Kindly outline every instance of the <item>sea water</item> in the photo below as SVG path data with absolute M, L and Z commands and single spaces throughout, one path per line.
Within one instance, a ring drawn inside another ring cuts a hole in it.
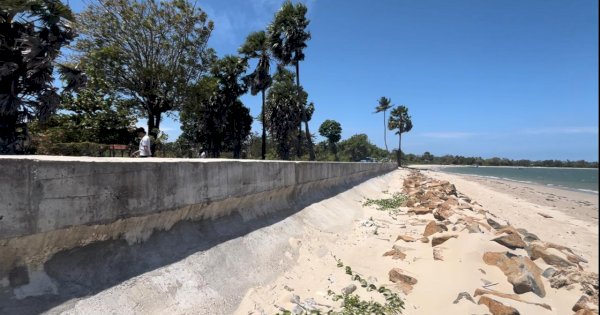
M 491 178 L 546 185 L 598 194 L 599 183 L 598 182 L 598 169 L 562 168 L 521 167 L 472 167 L 444 167 L 439 169 L 446 172 L 473 175 Z

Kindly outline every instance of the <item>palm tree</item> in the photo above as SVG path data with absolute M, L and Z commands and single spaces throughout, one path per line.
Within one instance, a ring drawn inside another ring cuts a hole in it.
M 399 130 L 395 133 L 399 135 L 399 143 L 397 155 L 397 161 L 399 168 L 401 165 L 401 134 L 407 132 L 411 130 L 413 126 L 411 118 L 408 114 L 408 110 L 406 106 L 400 105 L 392 110 L 388 124 L 388 128 L 391 130 Z
M 261 120 L 262 124 L 262 143 L 261 156 L 264 161 L 266 157 L 266 139 L 265 116 L 265 93 L 272 83 L 272 78 L 270 74 L 270 60 L 271 58 L 269 46 L 269 41 L 265 32 L 263 30 L 249 34 L 245 43 L 239 48 L 239 52 L 248 58 L 258 58 L 258 63 L 256 69 L 247 77 L 248 85 L 250 86 L 251 94 L 256 95 L 260 90 L 262 98 Z
M 384 114 L 384 142 L 386 150 L 387 152 L 388 150 L 386 132 L 386 111 L 392 107 L 391 100 L 392 99 L 388 98 L 382 96 L 379 100 L 379 103 L 377 107 L 376 105 L 375 113 L 383 112 Z
M 27 123 L 36 120 L 43 124 L 58 109 L 60 98 L 57 88 L 53 86 L 54 78 L 53 74 L 56 69 L 67 83 L 64 90 L 72 90 L 85 83 L 85 73 L 68 65 L 61 65 L 56 62 L 61 49 L 69 44 L 78 35 L 72 25 L 75 18 L 70 8 L 59 1 L 43 0 L 33 0 L 31 1 L 2 1 L 0 12 L 0 86 L 0 154 L 11 153 L 23 153 L 28 140 Z
M 273 56 L 279 60 L 282 65 L 294 65 L 296 70 L 296 85 L 298 92 L 298 102 L 300 102 L 300 75 L 299 64 L 305 57 L 303 49 L 307 47 L 306 43 L 311 37 L 310 32 L 306 31 L 309 21 L 306 17 L 307 7 L 301 3 L 293 4 L 290 0 L 286 0 L 279 11 L 276 14 L 274 20 L 268 27 L 269 39 Z M 315 154 L 311 138 L 307 139 L 309 149 L 310 160 L 315 160 Z M 299 128 L 297 148 L 297 156 L 302 155 L 300 150 L 302 133 L 301 132 L 302 127 L 300 122 Z M 300 117 L 305 117 L 304 106 L 299 106 L 301 109 Z

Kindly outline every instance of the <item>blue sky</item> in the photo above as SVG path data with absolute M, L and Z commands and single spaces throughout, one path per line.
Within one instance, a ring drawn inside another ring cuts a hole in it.
M 374 144 L 383 147 L 383 115 L 372 113 L 380 96 L 390 97 L 395 105 L 407 105 L 415 127 L 403 136 L 403 152 L 419 154 L 428 151 L 436 155 L 450 154 L 470 156 L 542 159 L 598 160 L 598 2 L 594 0 L 563 1 L 559 0 L 448 1 L 444 0 L 405 1 L 393 0 L 367 1 L 341 1 L 307 0 L 312 37 L 305 52 L 306 60 L 300 65 L 301 83 L 317 107 L 310 126 L 314 133 L 325 119 L 333 119 L 341 122 L 344 139 L 358 133 L 366 133 Z M 209 43 L 221 55 L 236 53 L 248 33 L 265 28 L 281 4 L 281 0 L 210 0 L 197 2 L 216 24 Z M 254 117 L 260 113 L 260 97 L 247 95 L 242 98 Z M 174 141 L 180 133 L 178 122 L 168 118 L 162 127 Z M 397 148 L 398 138 L 388 132 L 388 148 Z M 77 12 L 83 8 L 85 2 L 71 0 L 70 4 Z M 260 123 L 255 123 L 252 130 L 260 131 Z

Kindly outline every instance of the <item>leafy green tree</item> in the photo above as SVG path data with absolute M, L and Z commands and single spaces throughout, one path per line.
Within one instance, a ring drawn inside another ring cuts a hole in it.
M 427 163 L 432 163 L 434 159 L 434 156 L 429 152 L 427 151 L 422 155 L 421 159 Z
M 413 127 L 411 118 L 408 114 L 408 109 L 404 105 L 400 105 L 393 109 L 391 112 L 389 120 L 388 125 L 389 130 L 397 130 L 396 133 L 399 137 L 399 144 L 398 148 L 397 157 L 398 166 L 401 166 L 401 134 L 410 131 Z
M 184 147 L 191 152 L 195 152 L 199 154 L 203 151 L 207 151 L 208 146 L 205 140 L 210 136 L 207 131 L 215 130 L 213 124 L 217 124 L 220 122 L 213 122 L 213 115 L 217 114 L 211 112 L 212 107 L 210 102 L 213 95 L 217 92 L 218 84 L 217 79 L 211 76 L 205 76 L 190 88 L 189 96 L 186 102 L 182 103 L 181 109 L 179 113 L 179 119 L 181 123 L 180 127 L 182 132 L 178 140 L 180 147 Z
M 188 95 L 189 86 L 197 82 L 207 70 L 214 57 L 214 51 L 207 48 L 207 43 L 213 27 L 213 22 L 208 20 L 207 14 L 194 4 L 184 0 L 163 1 L 111 0 L 104 0 L 89 5 L 79 17 L 81 31 L 84 36 L 77 43 L 78 50 L 82 52 L 81 60 L 96 71 L 109 82 L 114 90 L 134 100 L 138 105 L 143 116 L 148 119 L 148 128 L 150 136 L 157 138 L 163 113 L 167 113 L 178 109 Z
M 339 143 L 339 147 L 343 160 L 357 162 L 369 157 L 372 151 L 374 145 L 370 143 L 366 134 L 357 134 Z
M 291 148 L 290 145 L 294 143 L 294 136 L 298 126 L 302 121 L 301 112 L 299 107 L 306 102 L 307 94 L 301 91 L 302 102 L 298 102 L 296 93 L 294 92 L 295 88 L 293 73 L 283 68 L 279 68 L 274 77 L 273 85 L 269 90 L 267 97 L 265 118 L 267 129 L 274 142 L 279 159 L 289 160 Z
M 250 135 L 251 127 L 253 119 L 248 108 L 238 99 L 229 104 L 226 133 L 225 136 L 225 142 L 233 154 L 233 158 L 241 158 L 242 150 L 244 144 Z
M 375 109 L 375 113 L 383 112 L 384 114 L 384 121 L 383 119 L 384 125 L 384 139 L 385 149 L 388 150 L 387 142 L 386 129 L 386 111 L 392 107 L 391 100 L 392 99 L 388 98 L 382 96 L 379 100 L 377 105 Z
M 303 51 L 307 46 L 306 42 L 311 38 L 311 34 L 306 29 L 310 21 L 306 18 L 307 8 L 304 4 L 300 3 L 293 4 L 290 0 L 286 0 L 280 9 L 276 14 L 273 21 L 268 28 L 268 35 L 273 56 L 279 60 L 282 65 L 295 65 L 296 77 L 297 100 L 301 118 L 297 127 L 298 131 L 297 149 L 296 156 L 301 157 L 301 146 L 302 140 L 301 125 L 302 121 L 306 121 L 306 114 L 302 105 L 302 95 L 300 83 L 300 70 L 299 65 L 305 56 Z M 315 154 L 312 139 L 308 137 L 307 141 L 309 152 L 310 160 L 315 160 Z
M 193 89 L 192 95 L 181 111 L 182 133 L 183 138 L 192 143 L 199 143 L 203 151 L 207 151 L 212 157 L 219 157 L 222 151 L 226 149 L 231 150 L 235 159 L 240 157 L 243 144 L 250 132 L 252 119 L 248 110 L 238 98 L 248 91 L 243 79 L 243 75 L 247 68 L 247 60 L 234 56 L 226 56 L 215 62 L 211 68 L 210 75 L 202 79 Z
M 341 138 L 341 134 L 342 130 L 340 123 L 336 121 L 332 120 L 325 120 L 321 125 L 319 129 L 320 136 L 327 138 L 329 147 L 335 157 L 336 162 L 339 158 L 337 152 L 337 142 L 339 142 Z
M 104 144 L 128 144 L 133 140 L 131 131 L 135 126 L 136 119 L 124 101 L 119 99 L 117 94 L 107 90 L 102 80 L 91 77 L 86 87 L 81 89 L 76 93 L 64 92 L 61 98 L 60 113 L 55 116 L 51 127 L 62 131 L 63 138 L 54 139 L 55 142 L 88 142 Z
M 271 52 L 269 46 L 269 41 L 267 35 L 264 31 L 250 33 L 246 39 L 245 43 L 240 47 L 239 52 L 247 58 L 255 58 L 259 60 L 253 73 L 248 76 L 248 82 L 250 89 L 252 95 L 256 95 L 260 90 L 262 99 L 261 122 L 265 121 L 264 112 L 265 114 L 265 96 L 266 90 L 272 85 L 272 78 L 270 74 L 270 68 Z M 266 157 L 266 128 L 263 122 L 262 133 L 261 157 L 264 161 Z
M 22 153 L 28 136 L 26 123 L 38 119 L 41 124 L 45 123 L 57 109 L 60 99 L 56 88 L 52 86 L 54 72 L 56 64 L 55 60 L 63 47 L 69 44 L 77 35 L 71 24 L 75 20 L 71 10 L 59 0 L 31 0 L 27 1 L 2 1 L 0 8 L 0 153 Z M 71 90 L 85 81 L 85 77 L 79 70 L 58 64 L 58 71 L 69 80 L 66 88 Z

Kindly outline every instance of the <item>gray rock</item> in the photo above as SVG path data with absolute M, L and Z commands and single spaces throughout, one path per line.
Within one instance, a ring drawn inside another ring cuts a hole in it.
M 542 276 L 549 279 L 550 278 L 555 274 L 557 270 L 551 267 L 548 267 L 542 274 Z
M 498 230 L 504 227 L 505 226 L 503 226 L 494 220 L 490 218 L 487 218 L 487 223 L 493 228 L 497 230 Z
M 518 294 L 529 292 L 533 292 L 540 297 L 545 297 L 546 294 L 541 274 L 542 270 L 528 257 L 515 255 L 508 252 L 485 252 L 483 258 L 484 262 L 489 265 L 495 265 L 507 276 L 507 280 L 513 285 L 513 291 Z
M 468 300 L 473 303 L 475 304 L 475 302 L 469 293 L 465 292 L 460 292 L 457 297 L 453 302 L 453 304 L 458 304 L 460 300 L 464 298 L 464 299 Z
M 357 289 L 356 285 L 352 284 L 349 285 L 345 287 L 341 290 L 343 295 L 348 295 L 352 293 Z
M 528 233 L 528 231 L 526 229 L 522 228 L 516 228 L 516 229 L 520 234 L 524 235 Z
M 541 240 L 535 234 L 531 233 L 526 233 L 524 234 L 523 235 L 523 240 L 527 242 L 533 242 L 531 241 Z

